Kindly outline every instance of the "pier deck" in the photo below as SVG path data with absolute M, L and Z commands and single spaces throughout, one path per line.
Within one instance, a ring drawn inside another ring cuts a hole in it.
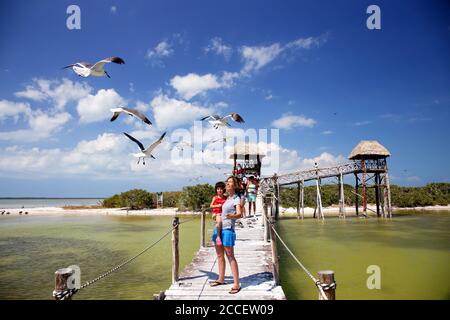
M 264 231 L 261 212 L 262 205 L 260 196 L 257 200 L 257 212 L 256 216 L 240 219 L 236 222 L 236 238 L 235 255 L 238 262 L 241 291 L 236 294 L 228 294 L 233 284 L 230 266 L 226 258 L 226 265 L 225 280 L 227 284 L 213 287 L 208 283 L 217 279 L 218 275 L 218 269 L 215 249 L 211 243 L 198 251 L 191 262 L 180 275 L 179 280 L 170 287 L 165 293 L 165 300 L 247 300 L 282 300 L 286 299 L 285 295 L 281 286 L 275 284 L 271 268 L 272 253 L 269 242 L 264 242 Z

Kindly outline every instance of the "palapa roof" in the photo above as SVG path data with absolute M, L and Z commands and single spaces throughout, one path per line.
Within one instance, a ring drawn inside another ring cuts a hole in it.
M 248 158 L 255 158 L 259 155 L 260 159 L 261 159 L 265 156 L 266 150 L 262 146 L 255 143 L 241 142 L 240 143 L 236 143 L 230 153 L 230 159 L 234 159 L 234 155 L 237 155 L 237 159 L 244 159 L 246 155 L 250 157 Z
M 382 145 L 378 141 L 372 140 L 362 140 L 352 151 L 348 158 L 352 160 L 367 158 L 372 159 L 378 159 L 388 157 L 390 156 L 390 152 Z

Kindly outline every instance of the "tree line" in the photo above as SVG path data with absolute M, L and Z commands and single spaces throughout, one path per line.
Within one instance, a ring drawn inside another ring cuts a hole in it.
M 407 187 L 391 185 L 391 202 L 394 207 L 414 207 L 438 205 L 446 205 L 450 204 L 450 183 L 431 183 L 421 187 Z M 208 207 L 215 193 L 213 185 L 207 184 L 198 184 L 193 186 L 186 186 L 180 191 L 175 191 L 163 192 L 163 199 L 164 207 L 177 207 L 181 210 L 192 210 L 196 211 L 200 210 L 202 206 Z M 117 194 L 103 200 L 102 206 L 110 208 L 126 207 L 132 209 L 156 208 L 156 194 L 142 189 L 133 189 L 122 193 Z M 339 201 L 339 186 L 328 184 L 321 187 L 322 206 L 338 205 Z M 280 190 L 281 195 L 280 200 L 280 206 L 297 208 L 297 187 L 282 187 Z M 304 190 L 304 203 L 306 207 L 315 207 L 316 186 L 307 186 Z M 344 190 L 345 204 L 351 206 L 355 205 L 354 187 L 344 183 Z M 367 188 L 367 201 L 370 205 L 375 203 L 375 188 Z M 360 204 L 362 204 L 362 199 L 360 199 Z

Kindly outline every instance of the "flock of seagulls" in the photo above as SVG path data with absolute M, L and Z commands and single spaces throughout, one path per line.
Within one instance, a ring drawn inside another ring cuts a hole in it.
M 125 62 L 122 58 L 115 56 L 103 59 L 93 64 L 86 62 L 77 62 L 63 67 L 63 69 L 70 68 L 72 69 L 74 73 L 81 77 L 87 77 L 91 76 L 98 77 L 106 77 L 111 78 L 108 72 L 104 68 L 105 65 L 109 63 L 120 64 L 125 64 Z M 160 138 L 145 148 L 141 142 L 129 134 L 124 132 L 125 136 L 138 145 L 139 149 L 138 153 L 131 154 L 138 159 L 137 163 L 138 165 L 142 159 L 142 164 L 145 165 L 145 158 L 148 157 L 156 159 L 153 153 L 154 149 L 160 144 L 161 144 L 167 132 L 163 133 Z M 232 113 L 225 116 L 211 115 L 201 118 L 201 121 L 207 120 L 215 129 L 231 127 L 227 120 L 230 119 L 239 123 L 245 123 L 244 119 L 237 113 Z M 127 114 L 139 120 L 148 125 L 152 125 L 152 123 L 140 110 L 128 108 L 123 106 L 109 109 L 113 113 L 110 121 L 113 122 L 122 114 Z M 192 148 L 192 144 L 186 141 L 181 140 L 174 143 L 175 147 L 181 151 L 182 151 L 186 148 Z M 226 138 L 221 138 L 219 139 L 211 140 L 210 143 L 213 143 L 221 141 L 226 142 Z

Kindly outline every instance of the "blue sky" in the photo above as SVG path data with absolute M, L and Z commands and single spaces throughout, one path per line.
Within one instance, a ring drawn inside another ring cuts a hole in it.
M 392 155 L 388 160 L 393 183 L 403 185 L 422 185 L 434 181 L 449 181 L 448 125 L 450 101 L 450 8 L 446 1 L 217 1 L 134 1 L 2 1 L 0 5 L 0 27 L 2 31 L 0 57 L 0 196 L 106 196 L 133 188 L 144 188 L 151 191 L 178 190 L 184 185 L 221 180 L 231 167 L 224 162 L 220 167 L 172 162 L 173 134 L 178 130 L 192 131 L 193 122 L 206 114 L 239 112 L 245 119 L 245 124 L 231 123 L 234 129 L 278 128 L 279 132 L 280 173 L 309 168 L 317 160 L 322 167 L 344 161 L 359 140 L 377 140 L 389 149 Z M 81 61 L 95 62 L 110 56 L 123 57 L 125 65 L 106 65 L 111 78 L 81 78 L 62 66 Z M 131 154 L 137 147 L 121 133 L 128 132 L 146 144 L 152 143 L 165 130 L 169 136 L 155 153 L 157 159 L 139 167 Z M 121 104 L 140 109 L 154 122 L 150 127 L 123 116 L 111 123 L 109 109 Z M 66 26 L 67 6 L 77 4 L 81 10 L 81 30 L 69 30 Z M 367 6 L 377 4 L 381 10 L 381 31 L 366 28 Z M 205 135 L 213 134 L 214 130 L 204 123 Z

